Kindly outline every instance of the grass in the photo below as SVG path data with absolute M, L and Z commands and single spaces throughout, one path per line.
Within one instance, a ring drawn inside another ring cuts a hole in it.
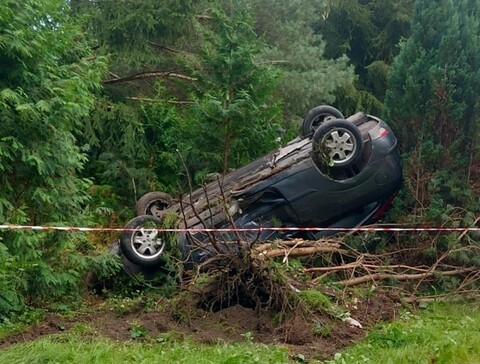
M 230 345 L 207 345 L 189 342 L 175 343 L 171 342 L 141 343 L 134 342 L 120 343 L 103 338 L 82 336 L 70 333 L 56 335 L 43 338 L 27 344 L 16 345 L 0 352 L 0 362 L 12 364 L 17 363 L 74 363 L 78 364 L 103 363 L 190 363 L 194 364 L 221 363 L 227 364 L 274 363 L 289 363 L 286 351 L 278 347 L 255 345 L 251 343 L 245 343 Z
M 244 363 L 284 363 L 288 362 L 285 351 L 265 346 L 256 346 L 249 344 L 210 346 L 185 342 L 181 343 L 152 344 L 132 343 L 118 343 L 110 340 L 97 338 L 87 340 L 83 337 L 68 334 L 47 337 L 28 344 L 17 345 L 0 353 L 0 362 L 5 363 L 134 363 L 194 363 L 198 364 L 209 363 L 223 363 L 227 364 Z
M 370 333 L 365 340 L 342 353 L 337 354 L 334 359 L 325 363 L 333 364 L 340 363 L 344 364 L 355 363 L 413 363 L 417 364 L 426 363 L 480 363 L 480 307 L 475 304 L 435 304 L 428 306 L 425 310 L 412 314 L 408 312 L 403 313 L 400 320 L 380 326 Z

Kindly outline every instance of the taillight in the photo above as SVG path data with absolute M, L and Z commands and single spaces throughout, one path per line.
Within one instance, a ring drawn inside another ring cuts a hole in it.
M 372 140 L 375 140 L 386 136 L 390 133 L 389 130 L 383 127 L 380 127 L 377 132 L 377 130 L 376 129 L 374 135 L 372 135 Z

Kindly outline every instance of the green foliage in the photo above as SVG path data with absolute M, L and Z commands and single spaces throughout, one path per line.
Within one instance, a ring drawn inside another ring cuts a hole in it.
M 480 208 L 478 196 L 472 189 L 471 175 L 478 152 L 477 148 L 480 130 L 479 98 L 480 94 L 480 45 L 474 40 L 480 36 L 479 3 L 466 0 L 457 1 L 443 0 L 434 2 L 418 0 L 415 6 L 412 22 L 412 36 L 402 44 L 402 48 L 392 67 L 385 105 L 385 114 L 395 130 L 404 153 L 406 190 L 402 195 L 403 210 L 409 213 L 399 218 L 406 222 L 425 223 L 431 226 L 472 226 Z M 441 234 L 423 253 L 424 261 L 432 264 L 444 253 L 449 263 L 459 265 L 477 265 L 480 260 L 475 248 L 478 244 L 478 237 L 473 234 Z M 439 280 L 439 285 L 434 289 L 449 290 L 459 284 L 453 280 Z M 402 239 L 403 244 L 418 244 L 418 240 L 426 241 L 430 236 L 412 236 Z
M 298 294 L 300 299 L 307 307 L 307 311 L 319 313 L 329 315 L 332 317 L 342 320 L 344 320 L 350 316 L 350 313 L 341 306 L 334 304 L 328 296 L 318 290 L 314 289 L 308 289 L 302 291 Z M 328 334 L 330 327 L 327 325 L 325 326 L 320 322 L 314 320 L 312 325 L 312 329 L 315 334 L 319 334 L 323 336 Z
M 395 60 L 389 79 L 389 85 L 385 105 L 385 115 L 395 129 L 407 158 L 407 183 L 420 205 L 441 208 L 447 205 L 461 206 L 471 211 L 479 211 L 478 199 L 469 189 L 469 177 L 473 166 L 480 130 L 480 110 L 479 106 L 480 86 L 480 45 L 476 40 L 480 34 L 479 7 L 478 3 L 466 0 L 459 1 L 444 0 L 435 2 L 429 1 L 416 1 L 412 23 L 412 35 L 402 46 L 401 52 Z
M 259 65 L 255 58 L 265 45 L 259 40 L 252 27 L 252 19 L 246 6 L 242 10 L 238 9 L 230 16 L 221 9 L 211 9 L 209 23 L 198 28 L 205 40 L 198 60 L 189 65 L 191 74 L 197 81 L 196 91 L 191 94 L 193 105 L 185 110 L 188 126 L 184 140 L 189 144 L 181 149 L 187 165 L 194 174 L 201 176 L 211 172 L 228 172 L 230 168 L 236 168 L 269 151 L 275 146 L 275 127 L 274 120 L 279 113 L 271 96 L 275 82 L 276 72 L 270 67 Z
M 342 91 L 347 94 L 340 97 L 339 106 L 349 110 L 354 106 L 358 108 L 352 112 L 360 110 L 366 110 L 372 113 L 376 112 L 375 104 L 383 101 L 387 85 L 387 77 L 389 70 L 389 66 L 399 51 L 398 44 L 401 39 L 409 35 L 411 12 L 414 1 L 410 0 L 391 1 L 379 0 L 328 0 L 323 3 L 321 14 L 315 24 L 316 33 L 321 34 L 326 42 L 325 55 L 330 58 L 336 58 L 346 54 L 355 68 L 355 72 L 358 78 L 354 88 L 348 88 Z
M 108 57 L 109 75 L 106 79 L 114 79 L 138 74 L 147 75 L 131 82 L 124 81 L 105 84 L 103 97 L 97 98 L 94 110 L 85 124 L 84 142 L 90 146 L 88 154 L 89 160 L 83 175 L 95 177 L 98 185 L 111 185 L 120 203 L 130 207 L 145 193 L 154 190 L 163 190 L 168 192 L 177 187 L 177 174 L 182 170 L 174 149 L 165 150 L 163 138 L 168 134 L 162 131 L 163 124 L 171 120 L 174 109 L 168 100 L 179 98 L 178 94 L 183 95 L 182 86 L 177 86 L 174 81 L 167 81 L 169 92 L 165 95 L 157 93 L 156 77 L 151 73 L 166 71 L 164 76 L 168 79 L 172 69 L 183 68 L 178 61 L 185 53 L 177 54 L 175 47 L 188 49 L 191 45 L 187 42 L 189 35 L 193 34 L 192 27 L 197 1 L 164 1 L 160 4 L 155 0 L 128 1 L 119 6 L 116 2 L 108 1 L 95 2 L 80 0 L 72 1 L 73 14 L 85 17 L 84 27 L 89 33 L 97 55 Z M 161 105 L 151 110 L 149 103 L 158 101 Z M 157 100 L 152 95 L 167 98 Z
M 254 0 L 250 1 L 255 11 L 255 28 L 258 34 L 263 35 L 269 47 L 262 52 L 261 58 L 264 63 L 273 65 L 281 71 L 281 77 L 275 93 L 278 99 L 283 100 L 283 107 L 287 129 L 289 126 L 290 118 L 303 116 L 310 109 L 321 104 L 334 104 L 336 91 L 340 88 L 348 87 L 354 80 L 352 68 L 347 65 L 348 59 L 341 54 L 331 59 L 325 55 L 326 42 L 321 36 L 314 34 L 314 23 L 323 8 L 324 1 L 298 0 L 269 0 L 265 1 Z
M 257 62 L 257 55 L 265 46 L 252 29 L 252 19 L 245 3 L 232 11 L 222 9 L 219 4 L 196 2 L 165 2 L 160 6 L 152 1 L 143 1 L 140 8 L 130 3 L 123 9 L 112 9 L 113 4 L 103 3 L 76 8 L 78 12 L 92 14 L 90 29 L 92 35 L 99 38 L 102 45 L 97 52 L 103 54 L 110 52 L 110 69 L 112 73 L 126 76 L 139 72 L 146 72 L 146 76 L 131 83 L 123 82 L 108 84 L 104 98 L 99 99 L 91 118 L 86 125 L 85 141 L 91 147 L 85 176 L 95 175 L 99 184 L 110 184 L 125 205 L 129 205 L 144 193 L 153 190 L 175 191 L 188 189 L 188 176 L 199 184 L 209 172 L 224 172 L 248 162 L 276 146 L 276 117 L 279 112 L 272 94 L 277 74 L 272 68 Z M 125 21 L 126 12 L 131 20 L 144 17 L 143 6 L 159 16 L 146 18 L 134 23 L 138 30 L 135 36 L 127 36 L 133 29 Z M 153 82 L 155 73 L 162 74 L 164 79 Z M 116 34 L 123 34 L 120 42 Z M 169 13 L 174 17 L 161 16 Z
M 81 146 L 77 143 L 77 137 L 81 134 L 82 122 L 94 104 L 94 94 L 99 88 L 99 81 L 106 68 L 102 59 L 92 60 L 85 40 L 75 21 L 69 17 L 66 2 L 58 0 L 43 0 L 23 3 L 7 0 L 0 10 L 0 118 L 2 125 L 0 132 L 0 176 L 2 188 L 0 192 L 0 221 L 15 224 L 76 226 L 86 222 L 81 210 L 88 200 L 87 189 L 91 182 L 78 176 L 86 160 L 86 156 Z M 1 231 L 0 236 L 0 311 L 2 315 L 22 310 L 26 304 L 45 305 L 61 298 L 75 302 L 83 282 L 83 274 L 93 269 L 101 259 L 84 257 L 78 252 L 85 243 L 85 237 L 74 234 L 21 231 Z
M 169 63 L 169 58 L 161 56 L 161 52 L 168 49 L 168 45 L 175 41 L 180 43 L 184 35 L 191 32 L 192 15 L 192 9 L 197 2 L 193 0 L 186 0 L 182 1 L 170 0 L 160 2 L 153 0 L 139 0 L 123 2 L 121 7 L 116 2 L 108 1 L 93 2 L 82 0 L 71 0 L 72 11 L 75 16 L 79 15 L 86 16 L 85 26 L 95 37 L 98 49 L 103 54 L 109 54 L 111 61 L 110 65 L 113 73 L 119 75 L 128 72 L 132 73 L 158 65 L 159 61 Z M 125 87 L 121 86 L 122 91 L 126 91 Z
M 254 336 L 252 332 L 250 331 L 247 332 L 243 334 L 240 335 L 243 337 L 244 337 L 245 341 L 249 343 L 253 343 L 254 340 Z
M 319 336 L 326 337 L 330 336 L 333 326 L 332 324 L 325 324 L 318 320 L 314 320 L 313 324 L 312 325 L 312 333 L 315 335 Z
M 386 115 L 394 122 L 401 134 L 404 150 L 409 151 L 421 142 L 430 141 L 447 149 L 450 158 L 455 158 L 455 164 L 465 166 L 469 156 L 468 152 L 478 134 L 478 99 L 480 92 L 479 80 L 480 74 L 479 68 L 480 62 L 479 49 L 480 45 L 475 40 L 480 31 L 478 18 L 479 10 L 478 4 L 470 6 L 467 0 L 454 2 L 449 0 L 435 2 L 417 1 L 412 22 L 412 36 L 403 45 L 401 53 L 396 60 L 390 77 L 386 103 Z M 433 30 L 438 26 L 439 32 Z M 454 161 L 446 159 L 446 163 Z
M 140 339 L 146 337 L 148 333 L 148 330 L 143 326 L 134 322 L 131 326 L 129 330 L 130 331 L 130 335 L 132 339 Z
M 300 298 L 303 300 L 309 309 L 315 312 L 328 312 L 332 309 L 333 305 L 329 298 L 321 292 L 313 289 L 305 290 L 299 293 Z

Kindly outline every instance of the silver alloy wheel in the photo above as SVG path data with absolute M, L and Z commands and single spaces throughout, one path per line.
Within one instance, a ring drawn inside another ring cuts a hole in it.
M 143 259 L 148 260 L 153 260 L 160 256 L 165 248 L 165 243 L 161 237 L 161 235 L 157 229 L 146 229 L 143 227 L 133 233 L 131 239 L 131 243 L 133 250 L 137 255 Z
M 325 147 L 331 163 L 334 165 L 347 163 L 351 159 L 354 157 L 357 146 L 356 138 L 349 130 L 342 128 L 335 128 L 325 135 L 322 141 L 322 143 Z

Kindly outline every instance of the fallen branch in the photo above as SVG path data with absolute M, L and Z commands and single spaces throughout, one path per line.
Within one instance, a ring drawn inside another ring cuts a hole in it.
M 365 264 L 361 262 L 355 262 L 353 263 L 345 264 L 340 266 L 328 267 L 320 267 L 308 268 L 304 269 L 304 273 L 325 272 L 332 272 L 351 269 L 364 267 L 369 268 L 387 270 L 401 269 L 405 269 L 423 272 L 428 272 L 428 268 L 414 267 L 403 265 L 383 265 Z
M 319 246 L 319 244 L 340 246 L 341 242 L 339 240 L 333 239 L 318 240 L 318 241 L 298 239 L 292 239 L 294 240 L 289 240 L 277 242 L 266 243 L 252 247 L 255 252 L 262 253 L 266 251 L 281 248 L 287 249 L 293 247 L 310 247 Z
M 338 246 L 332 245 L 323 245 L 325 246 L 302 247 L 298 247 L 293 249 L 283 248 L 279 248 L 265 251 L 258 254 L 260 258 L 268 257 L 270 258 L 282 256 L 296 256 L 294 257 L 302 256 L 306 256 L 315 254 L 320 253 L 338 253 L 342 254 L 347 252 L 338 248 Z
M 465 268 L 461 269 L 457 269 L 448 271 L 430 271 L 425 273 L 409 274 L 376 273 L 372 274 L 349 279 L 337 282 L 337 284 L 347 287 L 361 284 L 372 281 L 388 280 L 391 279 L 399 281 L 416 280 L 423 280 L 427 278 L 431 277 L 435 275 L 446 276 L 452 276 L 478 270 L 477 268 Z

